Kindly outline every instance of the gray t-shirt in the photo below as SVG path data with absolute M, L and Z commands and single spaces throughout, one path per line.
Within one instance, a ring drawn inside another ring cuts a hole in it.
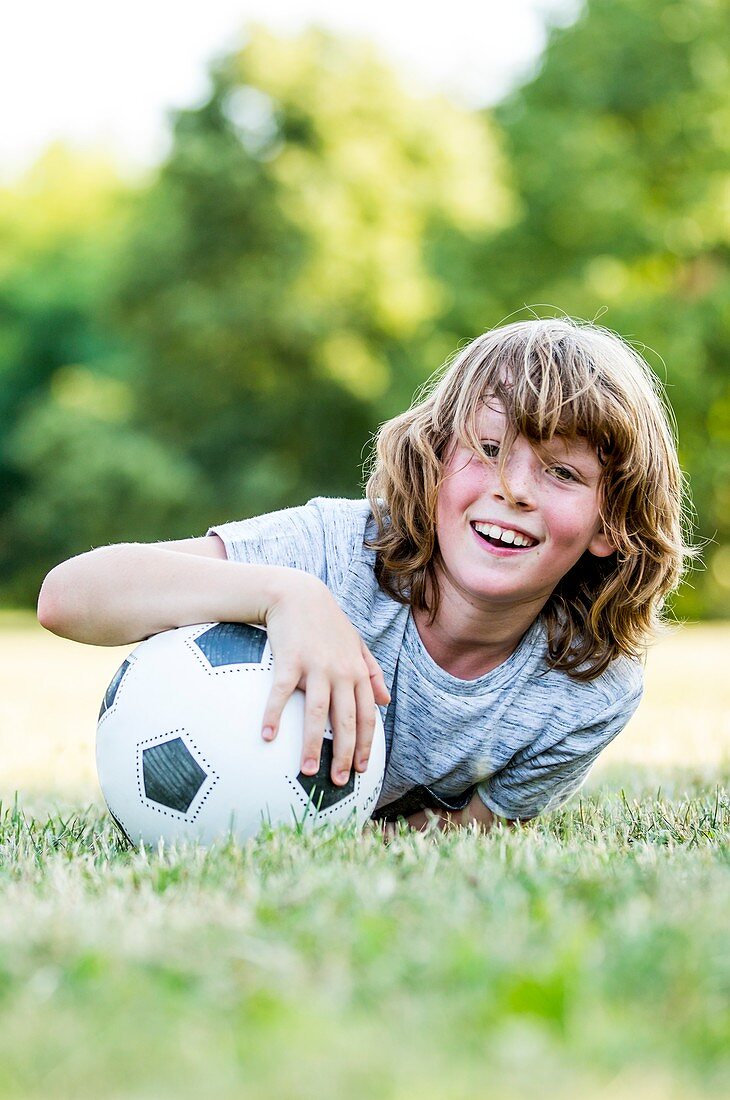
M 472 680 L 460 680 L 439 667 L 424 648 L 408 606 L 396 602 L 379 587 L 374 575 L 375 553 L 363 544 L 375 531 L 368 501 L 315 498 L 305 505 L 211 528 L 223 540 L 229 560 L 294 567 L 318 576 L 328 587 L 379 662 L 392 698 L 384 718 L 388 763 L 377 809 L 406 801 L 413 788 L 426 789 L 447 805 L 474 788 L 488 809 L 505 818 L 528 818 L 561 805 L 579 788 L 600 751 L 621 731 L 638 705 L 642 690 L 642 668 L 638 661 L 619 657 L 603 674 L 586 683 L 547 667 L 545 627 L 537 620 L 508 659 L 487 674 Z

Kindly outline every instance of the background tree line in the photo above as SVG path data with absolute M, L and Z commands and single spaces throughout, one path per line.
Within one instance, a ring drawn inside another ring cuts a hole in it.
M 210 523 L 304 501 L 314 494 L 359 495 L 364 447 L 379 422 L 406 406 L 417 388 L 462 343 L 528 305 L 596 320 L 638 342 L 667 387 L 679 425 L 683 464 L 690 475 L 707 565 L 678 602 L 682 615 L 718 615 L 730 612 L 730 392 L 726 362 L 730 344 L 730 14 L 728 0 L 589 0 L 572 26 L 552 28 L 539 70 L 492 111 L 469 111 L 441 97 L 418 97 L 367 45 L 314 30 L 288 39 L 254 26 L 240 51 L 212 65 L 207 102 L 174 115 L 167 158 L 143 184 L 126 184 L 105 164 L 52 148 L 19 185 L 0 193 L 0 595 L 7 604 L 31 603 L 44 571 L 60 558 L 111 541 L 202 534 Z

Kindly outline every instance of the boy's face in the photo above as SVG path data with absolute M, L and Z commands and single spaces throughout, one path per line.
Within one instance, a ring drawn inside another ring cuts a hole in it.
M 467 599 L 471 607 L 535 606 L 536 615 L 557 584 L 586 552 L 604 558 L 614 551 L 603 532 L 599 515 L 601 468 L 597 455 L 586 442 L 554 438 L 548 446 L 537 450 L 521 435 L 514 441 L 501 478 L 497 457 L 508 423 L 499 403 L 482 405 L 477 424 L 486 459 L 482 461 L 460 443 L 447 455 L 446 474 L 438 495 L 437 528 L 441 558 L 439 580 Z

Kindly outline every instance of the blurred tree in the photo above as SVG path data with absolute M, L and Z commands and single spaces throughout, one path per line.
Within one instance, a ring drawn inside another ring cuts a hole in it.
M 27 529 L 25 508 L 33 498 L 40 500 L 46 493 L 45 473 L 28 465 L 18 448 L 18 440 L 27 438 L 26 421 L 41 424 L 34 418 L 37 404 L 46 402 L 55 377 L 71 364 L 86 364 L 108 376 L 121 376 L 128 368 L 123 344 L 103 318 L 104 285 L 124 234 L 127 192 L 110 163 L 98 157 L 76 154 L 61 146 L 51 147 L 15 187 L 0 190 L 0 545 L 0 574 L 5 597 L 25 601 L 34 597 L 43 567 L 52 564 L 60 541 L 66 554 L 80 547 L 61 533 L 70 530 L 70 516 L 77 503 L 72 496 L 60 503 L 45 527 Z M 75 424 L 60 417 L 56 428 L 74 438 Z M 89 475 L 88 455 L 75 474 L 80 479 Z M 19 582 L 21 574 L 30 580 Z
M 6 599 L 21 603 L 36 594 L 43 573 L 68 554 L 111 542 L 159 539 L 186 535 L 189 502 L 204 491 L 198 471 L 181 452 L 130 426 L 126 418 L 128 392 L 124 386 L 77 366 L 56 372 L 50 392 L 25 415 L 10 440 L 15 464 L 25 480 L 25 491 L 16 498 L 6 515 L 5 528 L 13 533 L 14 570 L 4 584 Z
M 183 448 L 206 477 L 210 493 L 191 504 L 191 519 L 202 528 L 213 517 L 247 514 L 303 500 L 313 493 L 357 493 L 362 448 L 380 415 L 406 403 L 425 375 L 438 366 L 454 341 L 441 331 L 441 315 L 457 291 L 454 273 L 429 262 L 431 234 L 480 234 L 506 220 L 510 201 L 500 181 L 501 162 L 488 126 L 446 101 L 409 94 L 368 45 L 312 30 L 294 39 L 279 38 L 255 26 L 242 50 L 213 67 L 211 96 L 201 107 L 177 114 L 171 152 L 142 203 L 119 294 L 119 322 L 136 342 L 141 364 L 137 379 L 138 423 L 161 440 Z
M 6 599 L 32 600 L 44 570 L 60 558 L 108 540 L 173 537 L 203 531 L 210 521 L 299 502 L 316 493 L 358 493 L 362 449 L 378 420 L 406 404 L 422 379 L 440 364 L 464 333 L 448 331 L 455 301 L 469 292 L 467 244 L 507 220 L 510 205 L 497 144 L 483 120 L 445 101 L 407 90 L 368 45 L 313 30 L 289 40 L 252 27 L 243 49 L 212 67 L 210 96 L 202 106 L 175 115 L 171 152 L 146 187 L 125 190 L 108 167 L 53 148 L 17 190 L 0 194 L 0 369 L 6 383 L 1 410 L 5 469 L 0 550 Z
M 107 358 L 119 352 L 119 344 L 98 317 L 100 290 L 124 231 L 124 190 L 112 166 L 102 159 L 76 155 L 59 145 L 49 149 L 15 188 L 0 190 L 0 369 L 3 383 L 0 392 L 0 423 L 3 439 L 27 398 L 42 390 L 55 369 L 70 362 Z
M 362 448 L 377 422 L 406 406 L 416 388 L 458 345 L 528 303 L 596 319 L 654 349 L 647 356 L 666 381 L 680 424 L 682 458 L 692 477 L 702 536 L 727 539 L 730 407 L 725 361 L 730 343 L 728 248 L 730 237 L 730 24 L 726 0 L 589 0 L 573 26 L 553 28 L 540 69 L 493 114 L 477 114 L 405 86 L 368 45 L 313 30 L 289 39 L 252 27 L 242 50 L 214 64 L 206 103 L 175 115 L 170 153 L 145 186 L 124 187 L 109 166 L 53 148 L 19 187 L 0 192 L 0 554 L 5 599 L 32 600 L 44 570 L 59 558 L 111 539 L 165 538 L 201 532 L 209 522 L 298 502 L 315 493 L 357 493 Z M 725 545 L 683 598 L 682 611 L 729 611 L 730 555 Z
M 502 272 L 501 295 L 495 319 L 524 304 L 545 303 L 590 320 L 604 315 L 603 323 L 652 349 L 646 355 L 666 384 L 678 419 L 683 466 L 690 472 L 701 536 L 726 543 L 730 527 L 730 393 L 727 363 L 730 335 L 730 6 L 725 0 L 588 0 L 574 26 L 553 29 L 538 73 L 497 109 L 521 214 L 507 230 L 486 242 L 481 262 Z M 711 568 L 686 589 L 679 607 L 685 614 L 730 612 L 730 567 L 711 545 L 705 553 Z

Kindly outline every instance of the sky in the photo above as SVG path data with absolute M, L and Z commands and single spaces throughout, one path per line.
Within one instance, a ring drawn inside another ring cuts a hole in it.
M 60 139 L 77 146 L 103 148 L 132 170 L 154 163 L 165 151 L 167 111 L 203 101 L 207 90 L 206 63 L 242 43 L 248 22 L 260 22 L 281 33 L 294 33 L 313 22 L 337 32 L 370 37 L 416 87 L 444 92 L 473 107 L 491 104 L 534 66 L 543 45 L 545 13 L 564 17 L 575 10 L 577 0 L 450 0 L 431 6 L 410 0 L 205 0 L 200 4 L 176 0 L 126 0 L 122 5 L 93 0 L 25 0 L 5 13 L 0 39 L 0 178 L 11 179 L 29 166 L 49 143 Z

